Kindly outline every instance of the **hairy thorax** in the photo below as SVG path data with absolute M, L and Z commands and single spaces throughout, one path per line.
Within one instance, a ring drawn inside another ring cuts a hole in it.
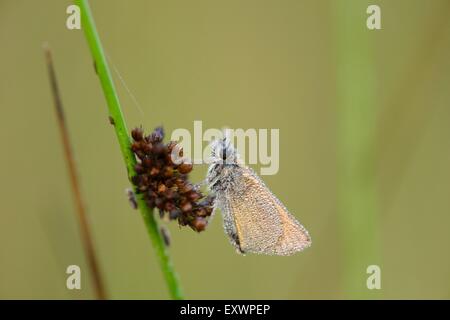
M 207 183 L 211 191 L 217 195 L 222 194 L 229 190 L 239 191 L 240 187 L 239 183 L 242 172 L 242 167 L 237 164 L 227 164 L 217 163 L 211 165 L 208 171 L 208 176 Z

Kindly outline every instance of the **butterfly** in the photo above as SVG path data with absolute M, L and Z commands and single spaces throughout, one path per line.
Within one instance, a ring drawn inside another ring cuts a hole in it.
M 243 254 L 250 253 L 274 255 L 290 255 L 303 250 L 311 245 L 311 238 L 308 232 L 295 218 L 268 188 L 257 174 L 250 168 L 241 163 L 237 150 L 233 147 L 228 138 L 214 140 L 211 144 L 211 157 L 206 179 L 206 183 L 215 197 L 214 204 L 214 212 L 220 209 L 223 219 L 224 230 L 237 252 Z

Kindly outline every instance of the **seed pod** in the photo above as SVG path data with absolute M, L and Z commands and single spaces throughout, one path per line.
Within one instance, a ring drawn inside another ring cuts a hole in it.
M 165 167 L 164 172 L 164 174 L 163 174 L 165 178 L 168 178 L 172 176 L 174 171 L 173 168 L 174 167 L 169 166 L 167 167 Z
M 165 203 L 164 210 L 167 212 L 172 212 L 170 211 L 175 210 L 176 207 L 175 206 L 172 202 L 169 201 Z
M 152 167 L 150 171 L 150 175 L 153 176 L 155 176 L 159 174 L 160 170 L 158 168 L 154 167 Z
M 167 187 L 162 183 L 161 182 L 158 186 L 158 193 L 162 194 L 163 193 L 167 190 Z
M 159 142 L 163 140 L 164 135 L 164 131 L 162 127 L 157 127 L 150 136 L 150 141 L 155 142 Z
M 183 151 L 180 145 L 173 141 L 166 144 L 163 143 L 164 131 L 161 126 L 153 131 L 150 135 L 146 136 L 141 128 L 135 128 L 131 133 L 133 140 L 131 147 L 139 162 L 135 165 L 136 176 L 132 177 L 132 181 L 136 188 L 137 192 L 141 192 L 146 203 L 150 208 L 158 208 L 162 218 L 167 217 L 171 220 L 178 220 L 179 226 L 184 226 L 189 225 L 193 230 L 198 231 L 204 230 L 207 224 L 207 218 L 211 215 L 212 209 L 212 204 L 211 197 L 205 197 L 199 190 L 199 188 L 191 183 L 188 178 L 188 173 L 192 171 L 193 167 L 191 163 L 186 162 L 179 165 L 174 164 L 172 160 L 172 152 L 177 152 L 181 158 L 183 155 Z
M 188 198 L 192 201 L 194 201 L 194 202 L 200 199 L 201 198 L 201 194 L 197 192 L 193 191 L 188 194 Z
M 170 211 L 169 215 L 169 219 L 171 220 L 175 220 L 176 219 L 180 216 L 181 212 L 179 209 L 175 209 L 171 211 Z
M 134 129 L 133 129 L 131 133 L 132 137 L 135 141 L 139 141 L 143 140 L 143 130 L 140 128 L 136 128 Z
M 160 208 L 158 209 L 163 209 L 164 207 L 164 200 L 162 198 L 158 197 L 155 198 L 155 203 L 156 207 Z
M 136 173 L 141 174 L 145 172 L 145 169 L 143 165 L 139 163 L 135 165 L 135 169 Z
M 195 231 L 199 232 L 204 231 L 207 225 L 207 223 L 205 219 L 200 217 L 196 217 L 191 224 L 191 226 Z
M 183 174 L 187 174 L 187 173 L 191 172 L 193 167 L 192 164 L 188 163 L 184 163 L 179 166 L 178 166 L 177 170 L 181 173 Z
M 181 206 L 181 210 L 184 212 L 187 212 L 191 210 L 192 210 L 192 204 L 190 202 L 186 202 Z

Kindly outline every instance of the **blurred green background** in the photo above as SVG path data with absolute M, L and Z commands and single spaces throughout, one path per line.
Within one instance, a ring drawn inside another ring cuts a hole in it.
M 314 241 L 310 249 L 291 257 L 237 255 L 222 231 L 221 216 L 216 217 L 206 232 L 199 234 L 170 222 L 172 257 L 187 298 L 219 299 L 224 298 L 308 299 L 325 298 L 450 298 L 450 165 L 450 60 L 449 0 L 422 0 L 373 1 L 382 11 L 382 30 L 370 31 L 365 26 L 367 1 L 236 0 L 228 1 L 192 0 L 129 1 L 91 0 L 91 5 L 103 45 L 143 108 L 143 116 L 120 84 L 116 81 L 129 128 L 142 124 L 148 131 L 162 123 L 169 134 L 175 128 L 193 129 L 193 120 L 202 120 L 204 128 L 280 128 L 280 169 L 277 175 L 262 178 L 310 232 Z M 0 298 L 94 298 L 80 238 L 41 45 L 47 40 L 51 47 L 94 237 L 109 296 L 116 299 L 165 299 L 169 295 L 139 212 L 131 210 L 123 190 L 129 186 L 123 163 L 83 32 L 65 28 L 67 1 L 0 0 L 0 90 L 2 155 L 0 159 Z M 369 184 L 374 188 L 352 188 L 366 177 L 352 167 L 353 150 L 368 156 Z M 65 269 L 71 263 L 82 267 L 82 290 L 67 291 Z M 366 290 L 367 264 L 379 264 L 382 271 L 382 289 L 377 292 Z M 365 242 L 375 258 L 356 262 L 355 252 L 364 249 Z M 370 221 L 361 229 L 345 211 L 355 202 L 358 222 Z M 196 166 L 191 180 L 201 182 L 206 172 L 206 166 Z M 355 180 L 346 176 L 346 170 L 359 174 Z M 367 139 L 351 143 L 361 132 Z

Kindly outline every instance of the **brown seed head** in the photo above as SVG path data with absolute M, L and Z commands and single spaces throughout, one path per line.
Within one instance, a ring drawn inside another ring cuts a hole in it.
M 172 161 L 171 152 L 175 150 L 182 156 L 183 152 L 177 143 L 172 141 L 164 145 L 164 131 L 162 127 L 157 127 L 150 135 L 145 136 L 142 128 L 134 128 L 131 133 L 133 140 L 131 147 L 139 162 L 135 166 L 136 175 L 132 179 L 133 184 L 137 187 L 137 191 L 143 194 L 144 199 L 149 208 L 159 208 L 161 219 L 165 216 L 172 220 L 177 220 L 179 225 L 184 226 L 188 225 L 194 230 L 198 232 L 205 230 L 208 218 L 211 214 L 213 209 L 213 198 L 210 196 L 205 196 L 200 192 L 198 187 L 194 186 L 188 179 L 188 175 L 193 169 L 192 164 L 186 162 L 176 166 Z

